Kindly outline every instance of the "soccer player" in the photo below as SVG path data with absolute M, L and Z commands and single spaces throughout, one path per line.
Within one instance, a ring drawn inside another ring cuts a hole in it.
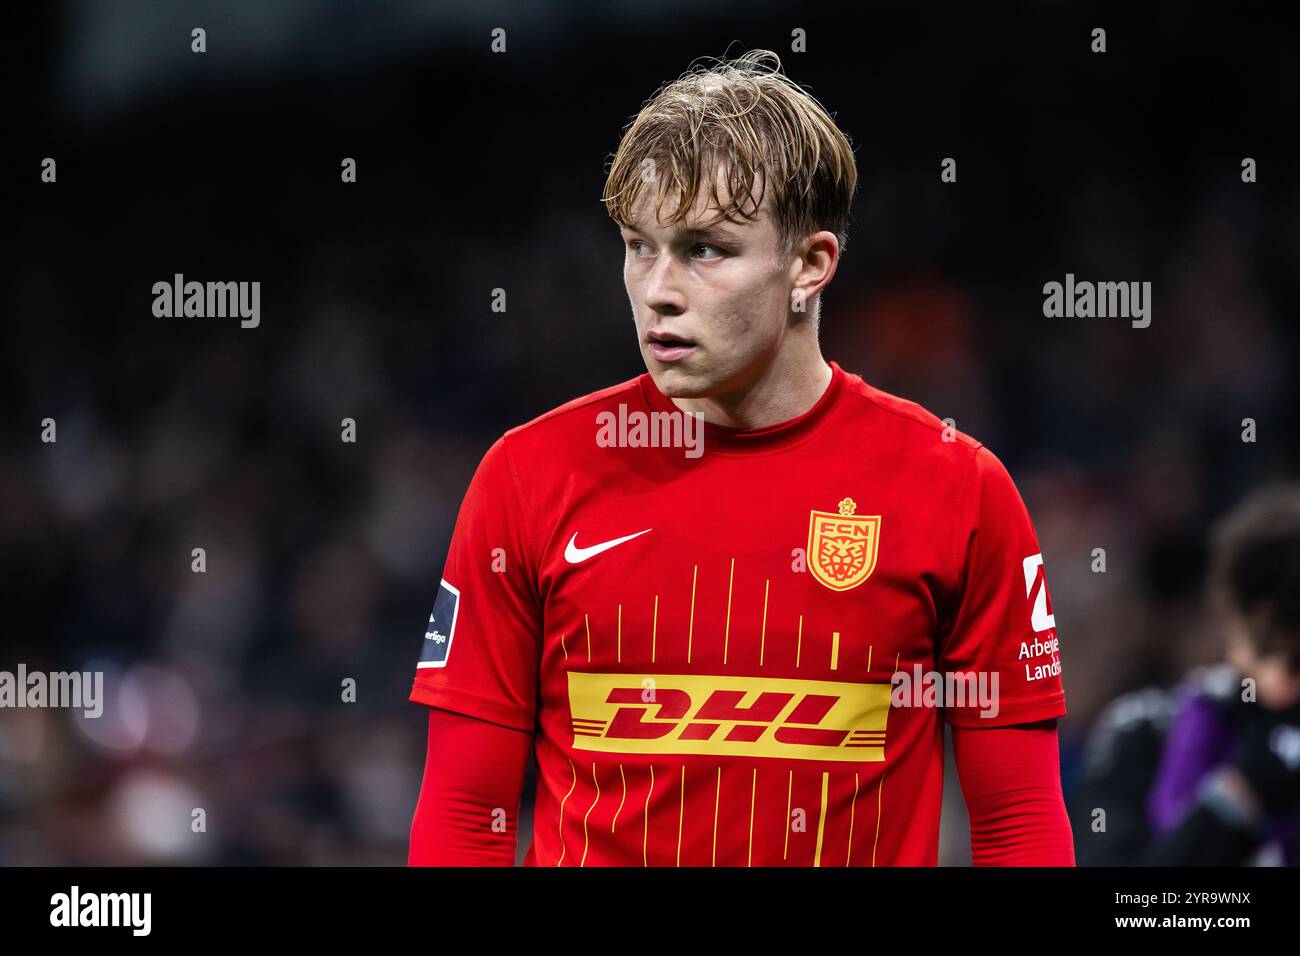
M 1255 492 L 1220 521 L 1213 535 L 1207 597 L 1223 626 L 1225 661 L 1194 671 L 1171 690 L 1149 687 L 1122 696 L 1109 707 L 1090 735 L 1082 783 L 1076 795 L 1076 820 L 1086 826 L 1098 807 L 1106 810 L 1107 828 L 1087 833 L 1080 845 L 1080 860 L 1091 865 L 1226 866 L 1252 863 L 1300 866 L 1300 485 L 1280 485 Z
M 410 698 L 430 707 L 427 766 L 411 833 L 411 865 L 512 864 L 516 853 L 516 816 L 530 748 L 539 772 L 527 866 L 881 866 L 937 863 L 945 720 L 951 727 L 976 864 L 1073 865 L 1073 847 L 1060 786 L 1055 720 L 1065 713 L 1054 624 L 1035 532 L 1009 473 L 989 450 L 913 403 L 883 392 L 822 356 L 818 341 L 820 294 L 836 273 L 857 176 L 852 147 L 825 110 L 782 72 L 775 53 L 756 52 L 689 71 L 650 100 L 625 132 L 609 171 L 604 200 L 625 242 L 624 277 L 646 374 L 570 402 L 501 436 L 484 455 L 460 510 Z

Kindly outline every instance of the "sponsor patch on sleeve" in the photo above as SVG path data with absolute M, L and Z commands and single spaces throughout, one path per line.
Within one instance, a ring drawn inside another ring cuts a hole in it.
M 460 595 L 460 591 L 443 579 L 440 584 L 434 607 L 427 626 L 418 668 L 441 667 L 446 665 L 456 623 Z

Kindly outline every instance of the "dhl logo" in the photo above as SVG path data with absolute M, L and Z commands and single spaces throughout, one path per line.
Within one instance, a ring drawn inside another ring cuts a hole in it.
M 883 761 L 891 685 L 794 679 L 695 675 L 610 674 L 568 671 L 568 690 L 575 749 L 624 754 L 699 754 L 862 762 Z

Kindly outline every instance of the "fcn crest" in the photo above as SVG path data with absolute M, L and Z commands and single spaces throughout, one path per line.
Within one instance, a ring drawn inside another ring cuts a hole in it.
M 809 570 L 820 583 L 834 591 L 846 591 L 859 585 L 870 576 L 876 566 L 881 515 L 855 515 L 856 503 L 847 497 L 838 502 L 838 513 L 814 511 L 810 513 L 808 556 Z

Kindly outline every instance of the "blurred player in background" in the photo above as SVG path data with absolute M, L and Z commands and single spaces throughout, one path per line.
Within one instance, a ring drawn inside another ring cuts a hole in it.
M 1054 621 L 1035 532 L 1011 477 L 993 453 L 912 402 L 881 392 L 822 356 L 818 339 L 821 293 L 837 271 L 857 177 L 852 147 L 820 104 L 781 73 L 776 54 L 757 52 L 679 78 L 648 102 L 626 132 L 611 165 L 604 200 L 625 241 L 624 277 L 646 374 L 565 405 L 505 434 L 487 451 L 462 504 L 410 698 L 430 707 L 427 767 L 411 833 L 411 864 L 512 864 L 516 853 L 516 814 L 530 748 L 539 768 L 530 866 L 816 866 L 933 865 L 937 862 L 945 720 L 951 727 L 976 864 L 1072 865 L 1074 853 L 1061 790 L 1055 720 L 1065 713 Z M 920 687 L 936 673 L 969 682 L 936 699 Z
M 1223 520 L 1215 532 L 1208 591 L 1212 608 L 1224 618 L 1225 663 L 1195 672 L 1174 690 L 1144 689 L 1113 702 L 1089 740 L 1085 782 L 1072 802 L 1081 864 L 1225 865 L 1300 864 L 1300 486 L 1283 486 L 1256 492 Z M 1104 810 L 1105 830 L 1094 827 L 1097 810 Z

